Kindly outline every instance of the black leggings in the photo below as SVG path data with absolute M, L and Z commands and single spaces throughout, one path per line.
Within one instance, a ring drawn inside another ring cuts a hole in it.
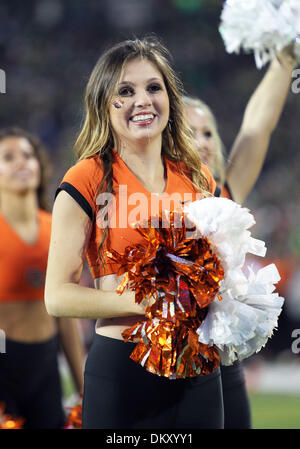
M 56 336 L 44 342 L 38 343 L 22 343 L 6 339 L 6 352 L 0 354 L 0 402 L 4 402 L 6 406 L 5 413 L 25 418 L 24 428 L 32 429 L 63 428 L 65 417 L 62 405 L 62 393 L 59 374 L 57 357 L 58 353 L 58 338 Z
M 83 400 L 83 428 L 88 429 L 125 429 L 194 428 L 223 428 L 223 404 L 220 372 L 219 368 L 209 375 L 191 378 L 171 380 L 150 373 L 129 358 L 134 347 L 134 343 L 129 343 L 95 334 L 93 343 L 88 356 L 85 369 L 85 380 Z
M 245 384 L 245 379 L 241 362 L 236 362 L 230 366 L 221 366 L 222 389 L 223 393 L 224 411 L 224 429 L 251 429 L 251 415 L 249 401 Z

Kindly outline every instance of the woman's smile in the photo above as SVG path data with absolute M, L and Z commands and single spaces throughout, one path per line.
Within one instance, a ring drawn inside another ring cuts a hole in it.
M 142 112 L 138 113 L 130 118 L 130 121 L 139 126 L 148 126 L 152 124 L 155 119 L 156 115 L 154 113 L 145 111 L 146 112 Z

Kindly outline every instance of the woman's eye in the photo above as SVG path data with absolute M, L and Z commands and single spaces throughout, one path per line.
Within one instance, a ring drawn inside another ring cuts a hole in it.
M 204 136 L 207 138 L 211 138 L 212 136 L 212 135 L 211 131 L 206 131 L 205 133 L 204 131 Z
M 35 156 L 31 153 L 25 153 L 24 156 L 25 159 L 29 159 Z
M 3 157 L 4 160 L 8 162 L 12 161 L 13 160 L 13 156 L 10 154 L 4 154 Z
M 162 90 L 161 86 L 157 84 L 153 84 L 155 85 L 151 85 L 148 87 L 148 91 L 151 93 L 154 93 L 159 91 Z
M 123 96 L 128 96 L 133 94 L 133 89 L 130 87 L 125 87 L 121 88 L 118 92 L 118 95 Z
M 14 155 L 7 153 L 9 154 L 4 154 L 2 157 L 3 160 L 7 162 L 12 162 L 14 159 Z M 31 158 L 35 157 L 34 154 L 30 153 L 23 153 L 22 157 L 27 160 L 31 159 Z

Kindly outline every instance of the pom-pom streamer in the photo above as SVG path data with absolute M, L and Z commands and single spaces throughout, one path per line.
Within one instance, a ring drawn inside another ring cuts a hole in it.
M 8 430 L 9 429 L 22 429 L 25 421 L 26 420 L 21 417 L 17 417 L 9 414 L 5 414 L 5 405 L 4 403 L 0 403 L 0 429 L 4 429 Z
M 81 396 L 81 401 L 73 407 L 68 407 L 69 413 L 67 417 L 64 429 L 81 429 L 82 427 L 82 394 Z

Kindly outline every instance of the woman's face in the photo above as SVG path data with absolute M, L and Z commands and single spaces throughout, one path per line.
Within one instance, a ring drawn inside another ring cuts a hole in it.
M 0 140 L 0 191 L 4 190 L 17 193 L 25 192 L 29 190 L 34 190 L 38 188 L 40 181 L 40 166 L 30 142 L 24 137 L 10 136 Z
M 214 145 L 213 135 L 213 131 L 203 111 L 199 108 L 189 106 L 185 106 L 185 112 L 186 118 L 189 125 L 193 132 L 194 136 L 201 159 L 202 162 L 210 168 L 213 163 L 213 159 L 215 150 Z
M 109 108 L 110 119 L 115 141 L 120 143 L 148 142 L 158 139 L 161 139 L 162 133 L 167 125 L 169 117 L 169 99 L 163 77 L 159 70 L 148 59 L 135 59 L 125 64 L 124 69 L 115 90 L 115 94 Z M 119 100 L 122 106 L 117 109 L 114 105 L 114 100 Z

